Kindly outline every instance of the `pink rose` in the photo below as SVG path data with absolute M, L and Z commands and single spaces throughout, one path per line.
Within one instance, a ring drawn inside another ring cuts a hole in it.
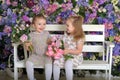
M 21 41 L 24 42 L 28 40 L 28 36 L 25 34 L 23 34 L 20 38 Z

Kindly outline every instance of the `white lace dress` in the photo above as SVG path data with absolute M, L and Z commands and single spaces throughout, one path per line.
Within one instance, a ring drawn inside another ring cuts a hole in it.
M 79 41 L 75 42 L 73 42 L 73 37 L 72 36 L 68 36 L 66 33 L 63 38 L 64 43 L 65 47 L 65 48 L 74 50 L 75 48 L 76 50 L 77 44 L 83 44 L 84 43 L 84 39 L 80 39 Z M 71 55 L 75 58 L 72 58 L 74 68 L 75 67 L 76 67 L 83 62 L 83 55 L 81 52 L 79 55 L 75 55 L 69 54 Z M 65 61 L 64 57 L 60 58 L 59 60 L 55 60 L 54 63 L 54 64 L 60 66 L 58 67 L 63 67 L 65 62 Z

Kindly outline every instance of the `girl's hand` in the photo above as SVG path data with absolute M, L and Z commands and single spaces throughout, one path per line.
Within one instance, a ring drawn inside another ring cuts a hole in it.
M 71 52 L 67 49 L 64 50 L 64 55 L 67 54 L 69 54 Z
M 49 38 L 47 41 L 47 43 L 49 46 L 52 42 L 53 41 Z
M 25 42 L 25 49 L 29 51 L 29 47 L 33 44 L 30 42 Z

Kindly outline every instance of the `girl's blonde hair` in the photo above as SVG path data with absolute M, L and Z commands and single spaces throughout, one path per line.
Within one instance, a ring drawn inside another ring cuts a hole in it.
M 81 16 L 71 16 L 66 20 L 71 20 L 73 27 L 75 27 L 75 29 L 73 34 L 74 36 L 74 40 L 76 41 L 80 39 L 84 39 L 85 37 L 84 31 L 83 31 L 82 27 L 83 21 L 83 17 Z
M 36 20 L 37 19 L 41 19 L 39 18 L 44 19 L 46 20 L 46 17 L 45 16 L 41 14 L 38 14 L 34 16 L 32 22 L 32 24 L 34 24 Z

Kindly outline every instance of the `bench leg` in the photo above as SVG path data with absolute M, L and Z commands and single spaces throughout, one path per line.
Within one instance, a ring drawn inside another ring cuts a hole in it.
M 109 71 L 109 78 L 108 76 L 109 80 L 111 80 L 111 68 Z
M 105 71 L 105 79 L 107 80 L 108 76 L 108 73 L 106 69 Z
M 14 67 L 14 80 L 18 80 L 18 68 Z

